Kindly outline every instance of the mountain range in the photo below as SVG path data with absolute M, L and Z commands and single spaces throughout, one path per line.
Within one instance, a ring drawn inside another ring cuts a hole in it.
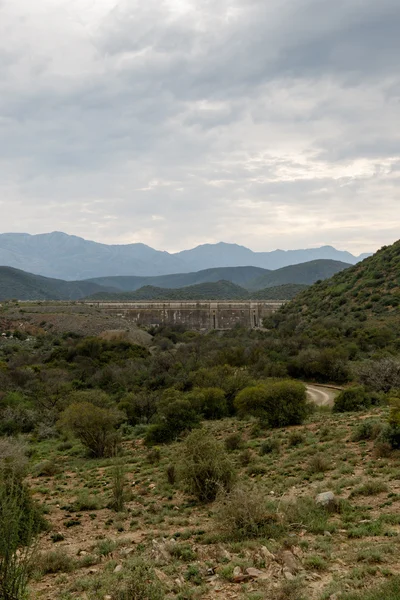
M 307 286 L 319 280 L 323 280 L 349 267 L 346 263 L 328 260 L 317 260 L 272 271 L 255 267 L 230 267 L 203 270 L 196 273 L 176 274 L 152 277 L 122 276 L 108 277 L 89 280 L 68 281 L 40 276 L 10 267 L 0 267 L 0 301 L 13 299 L 24 300 L 76 300 L 87 298 L 110 300 L 193 299 L 233 299 L 237 298 L 272 299 L 290 299 Z
M 103 277 L 112 275 L 129 276 L 155 276 L 173 273 L 189 273 L 211 268 L 249 266 L 275 270 L 283 267 L 320 259 L 339 261 L 350 264 L 356 264 L 368 255 L 355 256 L 348 252 L 337 250 L 330 246 L 297 250 L 277 250 L 269 252 L 254 252 L 246 247 L 235 244 L 220 243 L 199 245 L 195 248 L 175 253 L 159 251 L 140 243 L 121 245 L 108 245 L 87 240 L 60 232 L 33 235 L 22 233 L 8 233 L 0 234 L 0 265 L 8 266 L 39 275 L 71 281 Z

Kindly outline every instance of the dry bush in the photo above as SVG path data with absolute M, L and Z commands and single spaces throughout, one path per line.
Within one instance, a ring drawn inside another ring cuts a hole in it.
M 272 505 L 267 505 L 264 495 L 259 490 L 242 485 L 236 487 L 230 492 L 220 492 L 217 498 L 216 515 L 216 519 L 219 526 L 230 538 L 237 539 L 244 539 L 264 536 L 271 537 L 275 537 L 281 528 L 275 509 Z
M 204 429 L 194 431 L 188 436 L 179 449 L 177 461 L 177 472 L 178 478 L 187 492 L 193 495 L 202 502 L 209 502 L 214 500 L 221 489 L 230 490 L 235 478 L 235 470 L 233 464 L 225 451 L 223 444 Z
M 0 476 L 2 472 L 6 476 L 12 475 L 18 479 L 22 479 L 26 472 L 28 460 L 26 454 L 26 448 L 25 444 L 13 438 L 0 438 Z

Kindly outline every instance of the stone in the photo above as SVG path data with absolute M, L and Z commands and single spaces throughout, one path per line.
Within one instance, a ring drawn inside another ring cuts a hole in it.
M 276 560 L 275 556 L 268 550 L 266 546 L 262 546 L 260 552 L 264 559 L 266 563 L 269 563 Z
M 246 569 L 246 574 L 250 575 L 253 578 L 260 580 L 266 580 L 270 579 L 268 573 L 252 567 Z
M 335 494 L 331 491 L 326 491 L 328 492 L 324 492 L 317 495 L 315 500 L 317 505 L 325 507 L 329 507 L 334 506 L 336 502 L 336 498 Z
M 284 577 L 285 577 L 287 581 L 292 581 L 296 578 L 295 577 L 287 568 L 284 568 L 283 571 Z
M 288 551 L 284 551 L 282 554 L 282 560 L 284 567 L 285 568 L 293 574 L 298 572 L 303 569 L 302 568 L 301 564 L 292 553 L 293 552 Z
M 124 565 L 120 564 L 116 566 L 114 570 L 114 573 L 118 573 L 122 571 L 123 567 L 123 566 Z
M 236 566 L 233 571 L 233 576 L 236 577 L 242 575 L 242 571 L 240 567 L 238 566 Z

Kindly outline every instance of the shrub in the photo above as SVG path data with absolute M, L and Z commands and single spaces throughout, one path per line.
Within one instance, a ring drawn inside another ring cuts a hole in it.
M 252 414 L 262 418 L 266 418 L 271 427 L 282 427 L 293 425 L 301 424 L 307 415 L 308 411 L 306 392 L 305 386 L 301 383 L 288 380 L 287 380 L 246 388 L 239 393 L 235 400 L 235 407 L 240 415 Z
M 301 497 L 292 502 L 288 502 L 283 505 L 281 509 L 283 518 L 285 524 L 292 529 L 307 529 L 310 533 L 317 534 L 321 534 L 328 529 L 328 519 L 329 513 L 323 506 L 317 506 L 313 498 L 305 497 Z
M 265 501 L 265 496 L 262 492 L 243 486 L 234 487 L 231 492 L 221 492 L 218 496 L 216 510 L 216 519 L 219 526 L 230 538 L 237 539 L 243 539 L 255 537 L 275 537 L 280 528 L 279 521 L 274 508 L 268 507 Z
M 240 433 L 236 432 L 229 435 L 225 440 L 225 447 L 227 451 L 232 452 L 241 448 L 243 444 L 243 442 L 242 437 Z
M 321 454 L 319 453 L 311 457 L 308 467 L 308 472 L 311 474 L 323 473 L 329 470 L 330 466 L 329 460 Z
M 149 463 L 153 465 L 154 465 L 160 462 L 161 458 L 161 453 L 159 447 L 155 447 L 148 451 L 146 458 Z
M 289 434 L 288 441 L 289 448 L 290 447 L 294 447 L 299 445 L 305 442 L 305 438 L 304 434 L 299 431 L 294 431 Z
M 48 574 L 52 574 L 60 572 L 69 572 L 75 569 L 77 565 L 76 561 L 71 557 L 62 549 L 58 549 L 56 550 L 42 553 L 37 556 L 35 560 L 35 569 L 43 575 Z
M 56 475 L 56 474 L 60 472 L 60 466 L 54 461 L 49 460 L 45 460 L 35 465 L 33 472 L 36 477 L 52 477 Z
M 113 597 L 116 600 L 164 600 L 166 595 L 163 584 L 156 577 L 153 569 L 142 558 L 137 558 L 131 560 L 124 568 L 124 575 L 120 581 L 113 590 Z
M 121 413 L 115 410 L 106 408 L 102 408 L 86 402 L 71 404 L 62 415 L 60 423 L 62 427 L 70 429 L 88 450 L 91 456 L 96 457 L 112 456 L 115 453 L 118 441 L 118 437 L 116 431 L 116 426 L 121 420 Z
M 26 446 L 19 441 L 11 438 L 0 438 L 0 477 L 2 474 L 5 479 L 11 475 L 17 479 L 22 479 L 26 472 L 28 461 L 26 454 Z
M 124 510 L 126 481 L 126 472 L 124 467 L 122 463 L 118 461 L 114 465 L 112 473 L 112 498 L 110 504 L 110 508 L 117 512 L 121 512 Z
M 191 432 L 179 450 L 179 457 L 177 463 L 177 470 L 178 478 L 187 492 L 193 495 L 202 502 L 209 502 L 214 500 L 220 489 L 230 490 L 235 478 L 235 470 L 221 443 L 204 429 Z
M 95 496 L 89 494 L 88 490 L 84 490 L 79 493 L 77 497 L 73 503 L 73 510 L 78 512 L 81 511 L 89 511 L 98 510 L 101 508 L 101 504 L 99 498 Z
M 367 392 L 363 386 L 354 386 L 342 391 L 335 399 L 333 408 L 333 412 L 343 412 L 364 410 L 374 404 L 378 404 L 380 400 L 379 395 Z
M 145 439 L 147 445 L 151 445 L 170 442 L 177 438 L 183 431 L 189 431 L 198 425 L 200 420 L 200 416 L 195 410 L 191 403 L 181 394 L 175 390 L 171 390 L 171 393 L 165 394 L 162 400 L 159 404 L 157 422 L 149 428 L 146 434 Z
M 370 440 L 374 440 L 378 438 L 382 431 L 382 423 L 376 420 L 365 420 L 360 423 L 353 434 L 352 439 L 354 441 Z
M 216 387 L 209 387 L 205 388 L 195 388 L 190 394 L 190 399 L 196 411 L 202 415 L 204 419 L 220 419 L 228 414 L 228 409 L 224 390 Z
M 5 600 L 18 600 L 26 597 L 26 592 L 28 577 L 33 561 L 34 540 L 44 525 L 40 512 L 32 500 L 28 490 L 16 476 L 9 473 L 5 480 L 3 472 L 0 476 L 0 599 Z
M 262 456 L 273 453 L 279 453 L 280 449 L 280 443 L 278 439 L 274 438 L 269 438 L 271 439 L 265 440 L 263 441 L 260 447 L 260 451 L 259 452 L 260 456 Z

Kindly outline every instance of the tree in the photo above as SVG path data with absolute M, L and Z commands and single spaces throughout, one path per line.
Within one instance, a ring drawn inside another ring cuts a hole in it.
M 116 427 L 122 420 L 122 414 L 118 411 L 114 409 L 102 408 L 88 402 L 73 403 L 65 410 L 61 417 L 60 423 L 61 427 L 70 429 L 88 450 L 91 456 L 96 457 L 112 456 L 114 454 L 118 440 Z

